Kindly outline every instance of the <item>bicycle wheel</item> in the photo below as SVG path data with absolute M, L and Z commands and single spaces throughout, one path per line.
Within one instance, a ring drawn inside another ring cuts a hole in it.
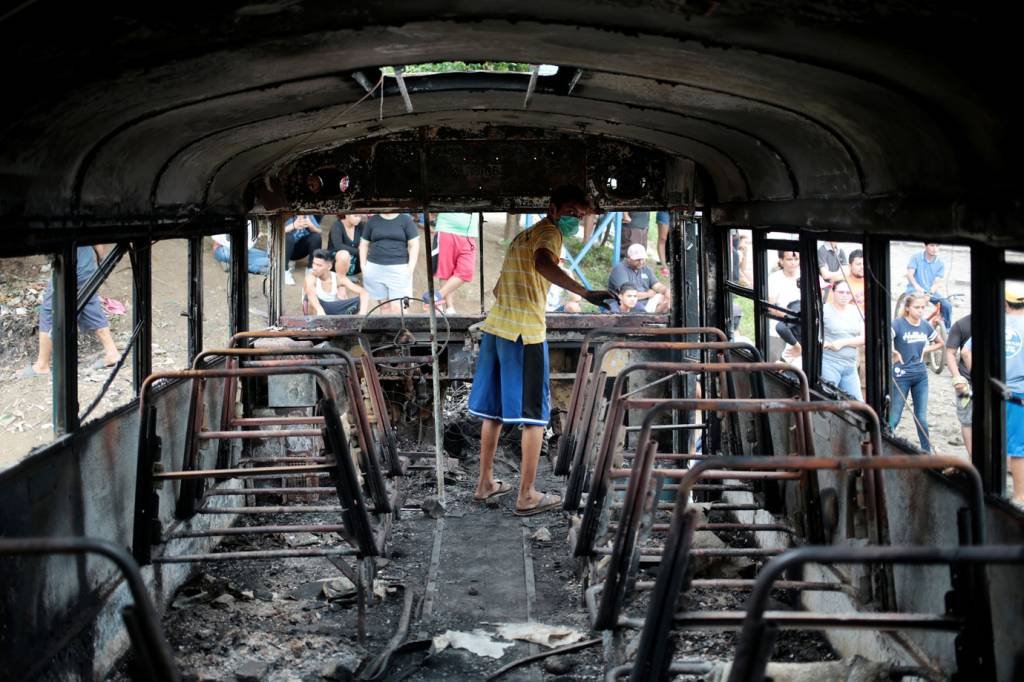
M 947 338 L 947 332 L 942 321 L 933 322 L 933 327 L 941 340 L 943 345 L 938 349 L 926 354 L 924 359 L 927 366 L 937 375 L 941 375 L 945 367 L 944 354 L 945 356 L 945 346 Z

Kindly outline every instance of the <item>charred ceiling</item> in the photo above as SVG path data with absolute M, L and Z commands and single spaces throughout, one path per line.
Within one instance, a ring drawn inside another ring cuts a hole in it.
M 935 9 L 931 3 L 736 3 L 532 2 L 508 3 L 282 1 L 258 3 L 235 2 L 159 8 L 140 3 L 114 11 L 88 6 L 55 9 L 48 0 L 38 0 L 0 17 L 0 52 L 18 74 L 0 117 L 0 223 L 9 228 L 213 220 L 240 215 L 249 208 L 247 189 L 261 179 L 266 186 L 288 164 L 304 168 L 332 150 L 440 129 L 463 131 L 537 129 L 597 144 L 623 143 L 692 162 L 707 181 L 707 195 L 727 208 L 718 215 L 794 221 L 799 205 L 836 206 L 821 218 L 826 222 L 856 207 L 888 200 L 925 209 L 907 212 L 908 230 L 921 230 L 934 215 L 949 216 L 936 229 L 943 234 L 1005 235 L 1020 228 L 1021 138 L 996 65 L 1013 62 L 1014 45 L 1005 16 Z M 474 73 L 406 80 L 408 103 L 394 80 L 380 78 L 377 66 L 483 58 L 560 65 L 559 76 L 530 84 L 529 74 Z M 482 140 L 471 147 L 506 146 L 503 140 Z
M 598 206 L 653 208 L 693 203 L 693 163 L 671 157 L 663 152 L 598 137 L 555 133 L 538 129 L 511 127 L 487 127 L 477 131 L 453 128 L 431 128 L 369 141 L 347 144 L 332 150 L 304 154 L 280 167 L 274 174 L 255 181 L 252 194 L 256 209 L 275 210 L 285 207 L 314 214 L 388 208 L 415 210 L 425 207 L 465 209 L 499 207 L 509 210 L 543 209 L 552 190 L 563 183 L 586 187 Z M 682 178 L 671 193 L 666 187 L 666 170 L 671 164 Z

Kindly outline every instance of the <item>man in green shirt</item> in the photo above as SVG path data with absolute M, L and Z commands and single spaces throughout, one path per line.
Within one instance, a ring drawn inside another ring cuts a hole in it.
M 478 213 L 439 213 L 434 219 L 433 228 L 436 232 L 436 245 L 432 252 L 432 260 L 435 264 L 433 273 L 440 281 L 440 287 L 435 292 L 436 297 L 435 305 L 447 307 L 446 314 L 451 315 L 456 313 L 454 292 L 465 283 L 473 280 L 477 255 L 477 246 L 476 237 L 479 232 L 480 222 Z M 425 293 L 423 297 L 425 303 L 429 302 L 429 294 Z

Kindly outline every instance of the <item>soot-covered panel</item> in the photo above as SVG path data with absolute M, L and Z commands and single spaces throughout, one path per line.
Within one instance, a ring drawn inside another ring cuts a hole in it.
M 510 209 L 543 208 L 552 190 L 562 184 L 575 184 L 586 188 L 601 206 L 661 207 L 667 204 L 666 168 L 670 158 L 664 153 L 606 138 L 559 135 L 537 131 L 489 128 L 485 131 L 421 130 L 418 135 L 405 135 L 355 143 L 299 157 L 280 168 L 272 182 L 259 183 L 261 207 L 269 210 L 285 205 L 301 211 L 332 212 L 370 208 L 420 208 L 426 201 L 431 207 L 448 208 L 504 207 Z M 264 189 L 268 186 L 282 188 L 271 197 Z M 679 188 L 674 188 L 673 196 L 680 196 Z

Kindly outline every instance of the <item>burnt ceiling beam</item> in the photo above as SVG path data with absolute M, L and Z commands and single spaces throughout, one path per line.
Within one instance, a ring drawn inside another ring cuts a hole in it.
M 968 199 L 955 200 L 913 196 L 907 197 L 878 197 L 741 202 L 718 204 L 710 208 L 711 222 L 717 226 L 741 228 L 772 227 L 795 227 L 804 229 L 858 233 L 862 232 L 914 238 L 927 234 L 931 238 L 945 240 L 972 240 L 1005 247 L 1024 247 L 1024 199 L 1009 200 Z

